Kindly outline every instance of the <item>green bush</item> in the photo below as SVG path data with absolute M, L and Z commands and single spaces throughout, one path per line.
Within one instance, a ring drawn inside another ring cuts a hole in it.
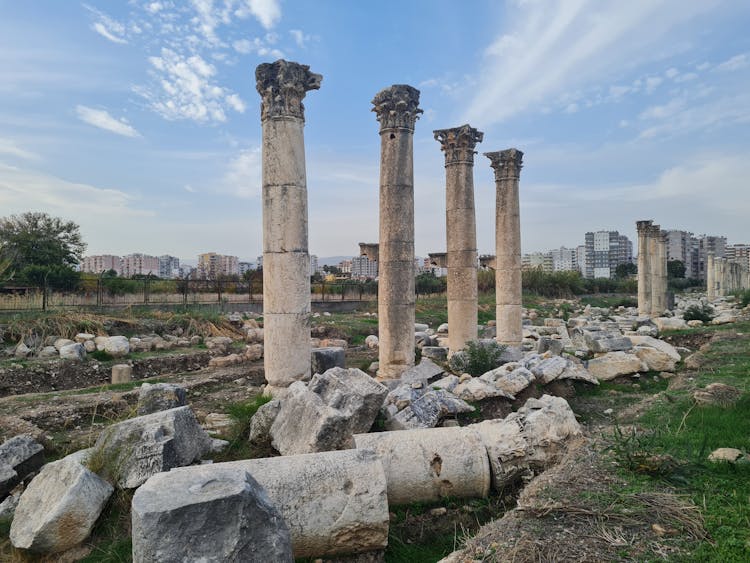
M 747 307 L 750 303 L 750 289 L 746 289 L 738 291 L 735 295 L 740 307 Z
M 450 361 L 450 367 L 454 372 L 467 373 L 473 376 L 479 376 L 494 369 L 503 363 L 501 358 L 506 347 L 493 340 L 491 341 L 468 341 L 465 349 L 453 355 Z
M 707 304 L 703 304 L 701 305 L 692 305 L 685 310 L 683 317 L 685 321 L 695 320 L 699 320 L 705 323 L 709 322 L 713 319 L 714 312 L 713 308 Z

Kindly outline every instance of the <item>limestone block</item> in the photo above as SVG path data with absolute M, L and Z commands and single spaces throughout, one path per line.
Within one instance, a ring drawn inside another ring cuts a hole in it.
M 390 431 L 432 428 L 438 425 L 439 421 L 448 416 L 453 416 L 463 413 L 472 412 L 476 409 L 450 392 L 438 388 L 430 390 L 416 396 L 395 413 L 390 413 L 385 422 L 385 428 Z
M 325 347 L 312 350 L 311 359 L 311 374 L 321 374 L 332 368 L 338 367 L 345 368 L 345 348 L 339 347 Z
M 531 367 L 530 370 L 541 384 L 545 385 L 559 377 L 568 366 L 569 360 L 560 356 L 553 356 L 543 359 Z
M 44 346 L 40 351 L 38 355 L 39 358 L 52 358 L 58 356 L 59 354 L 58 350 L 53 346 Z
M 0 521 L 9 521 L 13 519 L 22 491 L 16 489 L 9 494 L 0 504 Z
M 448 357 L 448 348 L 440 346 L 424 346 L 422 349 L 422 359 L 429 359 L 433 361 L 443 362 L 447 361 Z
M 408 504 L 414 502 L 433 502 L 445 497 L 464 498 L 484 498 L 488 495 L 491 479 L 489 461 L 479 434 L 468 428 L 453 427 L 360 434 L 354 436 L 357 449 L 373 450 L 382 461 L 387 481 L 388 501 L 390 505 Z
M 245 350 L 240 357 L 240 361 L 256 361 L 262 358 L 264 354 L 264 344 L 249 344 L 251 345 L 246 345 Z
M 270 386 L 278 388 L 285 388 L 295 381 L 309 379 L 310 375 L 311 348 L 310 343 L 310 321 L 309 312 L 297 314 L 277 314 L 269 313 L 264 316 L 264 335 L 265 347 L 264 356 L 265 376 Z
M 562 354 L 563 349 L 564 345 L 562 340 L 558 339 L 554 339 L 544 336 L 546 337 L 540 337 L 537 344 L 537 352 L 542 354 L 548 351 L 553 354 L 558 356 Z
M 206 465 L 193 468 L 189 471 L 176 471 L 154 475 L 135 492 L 132 502 L 133 563 L 178 563 L 186 561 L 217 562 L 236 561 L 261 563 L 270 562 L 293 562 L 290 532 L 279 511 L 271 502 L 263 488 L 244 469 Z
M 264 339 L 264 332 L 262 328 L 248 328 L 246 334 L 246 339 L 245 337 L 246 342 L 251 344 L 256 343 L 263 343 Z
M 289 387 L 289 392 L 282 402 L 280 410 L 271 427 L 270 433 L 274 448 L 284 455 L 326 451 L 351 447 L 353 433 L 369 431 L 387 393 L 387 389 L 362 371 L 355 369 L 334 368 L 323 374 L 315 374 L 307 388 L 302 382 L 296 382 Z
M 375 335 L 368 335 L 365 339 L 365 344 L 368 349 L 377 349 L 379 345 L 379 341 L 377 336 Z
M 725 407 L 725 408 L 733 406 L 742 396 L 742 390 L 719 382 L 715 382 L 706 386 L 705 389 L 700 389 L 693 392 L 693 398 L 696 403 L 700 405 L 713 405 Z
M 416 332 L 414 336 L 415 343 L 415 347 L 420 349 L 426 346 L 432 346 L 433 342 L 432 336 L 424 332 Z
M 89 535 L 96 521 L 113 491 L 112 486 L 74 459 L 63 459 L 47 464 L 31 482 L 21 496 L 10 530 L 10 538 L 14 547 L 38 553 L 54 553 L 66 550 L 84 541 Z
M 140 416 L 184 406 L 187 404 L 187 396 L 185 388 L 181 387 L 180 385 L 168 383 L 143 383 L 139 389 L 137 409 L 137 414 Z
M 738 449 L 734 448 L 718 448 L 710 453 L 707 460 L 717 462 L 728 462 L 732 463 L 737 461 L 741 459 L 744 455 L 742 451 Z
M 83 342 L 84 349 L 87 353 L 91 353 L 96 351 L 97 349 L 95 342 L 92 340 L 85 340 L 87 341 Z
M 271 447 L 271 442 L 270 429 L 281 408 L 281 401 L 276 398 L 261 406 L 251 418 L 248 441 L 252 444 L 259 447 Z
M 557 380 L 563 380 L 567 379 L 585 381 L 592 384 L 597 385 L 599 384 L 599 380 L 590 373 L 584 366 L 579 363 L 569 360 L 566 368 L 557 378 Z
M 79 333 L 74 336 L 74 341 L 78 343 L 83 343 L 87 341 L 93 341 L 95 337 L 95 335 L 94 334 L 86 333 Z
M 443 323 L 438 327 L 437 332 L 439 334 L 448 334 L 449 328 L 449 327 L 448 323 Z
M 490 398 L 502 397 L 511 400 L 515 400 L 514 396 L 508 393 L 494 384 L 480 378 L 471 378 L 454 388 L 453 393 L 460 398 L 466 401 L 481 401 Z
M 646 346 L 657 349 L 665 354 L 676 362 L 680 361 L 681 357 L 677 349 L 667 342 L 647 335 L 632 335 L 628 337 L 634 346 Z
M 529 370 L 515 363 L 505 365 L 485 373 L 479 378 L 493 384 L 497 388 L 514 397 L 536 380 L 536 376 Z M 511 366 L 510 370 L 505 366 Z
M 622 375 L 631 375 L 643 371 L 647 371 L 647 367 L 643 363 L 635 354 L 631 354 L 621 351 L 616 351 L 605 354 L 599 357 L 594 358 L 588 361 L 587 370 L 600 381 L 608 381 Z
M 586 344 L 590 351 L 597 353 L 603 353 L 617 351 L 623 351 L 631 349 L 633 345 L 629 338 L 619 335 L 614 335 L 606 333 L 601 334 L 584 331 L 584 336 Z
M 130 351 L 129 339 L 124 336 L 109 336 L 104 343 L 104 351 L 116 358 L 126 356 Z
M 84 346 L 79 343 L 74 343 L 63 346 L 59 349 L 60 358 L 67 360 L 75 360 L 80 361 L 86 358 L 86 352 Z
M 675 317 L 657 317 L 652 319 L 652 321 L 656 326 L 659 332 L 661 332 L 665 330 L 682 329 L 688 328 L 687 322 L 683 319 Z
M 386 478 L 381 461 L 373 452 L 356 449 L 239 461 L 216 464 L 212 467 L 232 467 L 244 469 L 253 476 L 266 491 L 271 502 L 280 512 L 290 529 L 295 558 L 302 558 L 364 552 L 383 548 L 387 545 L 389 522 Z M 194 471 L 194 466 L 173 471 Z
M 226 355 L 229 351 L 233 343 L 232 338 L 228 337 L 221 336 L 217 337 L 208 337 L 203 341 L 209 351 L 213 354 L 218 355 Z
M 452 374 L 450 374 L 430 384 L 430 387 L 434 389 L 443 389 L 450 392 L 458 385 L 460 381 L 458 377 Z
M 132 381 L 132 367 L 128 364 L 116 364 L 112 366 L 111 375 L 111 383 L 116 384 L 127 383 Z
M 646 366 L 649 371 L 654 371 L 675 372 L 676 360 L 664 351 L 648 346 L 639 346 L 634 347 L 635 354 Z
M 28 475 L 39 469 L 44 463 L 44 447 L 30 436 L 26 435 L 20 435 L 9 439 L 0 445 L 0 501 L 20 482 Z
M 23 342 L 21 342 L 15 347 L 14 354 L 15 357 L 21 359 L 26 358 L 32 354 L 32 350 Z
M 401 382 L 429 381 L 442 376 L 445 370 L 428 358 L 422 358 L 418 365 L 410 367 L 401 374 Z
M 72 340 L 63 338 L 59 338 L 54 341 L 54 346 L 58 351 L 59 352 L 62 347 L 65 346 L 76 343 Z
M 263 126 L 262 156 L 263 160 L 262 174 L 264 186 L 306 186 L 304 139 L 303 132 L 304 122 L 300 120 L 267 120 Z M 264 226 L 264 232 L 268 232 Z
M 138 487 L 154 474 L 192 463 L 211 450 L 211 440 L 196 419 L 190 407 L 184 406 L 141 416 L 112 425 L 101 433 L 94 447 L 110 460 L 115 475 L 111 475 L 119 487 L 126 489 Z

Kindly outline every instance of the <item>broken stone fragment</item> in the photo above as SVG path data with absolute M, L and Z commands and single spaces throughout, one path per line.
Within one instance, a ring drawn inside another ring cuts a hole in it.
M 136 491 L 132 503 L 133 563 L 176 563 L 186 561 L 238 561 L 256 563 L 293 561 L 291 541 L 288 526 L 261 486 L 244 469 L 209 465 L 195 467 L 188 471 L 176 471 L 154 475 Z
M 4 442 L 0 447 L 0 500 L 4 499 L 11 490 L 28 475 L 38 470 L 44 463 L 44 447 L 30 436 L 24 435 L 18 435 Z
M 137 409 L 137 414 L 140 416 L 184 406 L 187 404 L 186 397 L 186 390 L 182 387 L 176 384 L 166 383 L 154 383 L 156 384 L 143 383 L 139 389 Z

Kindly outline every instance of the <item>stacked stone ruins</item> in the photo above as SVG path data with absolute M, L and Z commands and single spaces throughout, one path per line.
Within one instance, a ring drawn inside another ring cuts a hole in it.
M 731 292 L 743 289 L 750 288 L 750 268 L 745 264 L 729 260 L 724 257 L 716 257 L 713 252 L 709 252 L 707 256 L 706 274 L 707 284 L 707 293 L 709 300 L 727 296 Z
M 483 133 L 466 124 L 460 127 L 434 131 L 434 137 L 441 143 L 441 149 L 445 154 L 446 186 L 446 224 L 447 242 L 446 265 L 448 274 L 447 285 L 447 302 L 449 333 L 449 353 L 453 353 L 464 348 L 467 341 L 477 340 L 477 250 L 473 176 L 474 150 L 477 143 L 483 140 Z
M 263 309 L 266 350 L 264 360 L 265 372 L 268 383 L 267 394 L 273 394 L 284 389 L 295 381 L 310 378 L 310 295 L 307 194 L 304 143 L 304 107 L 301 101 L 309 90 L 319 89 L 322 75 L 311 73 L 306 65 L 280 60 L 270 64 L 260 64 L 256 70 L 257 89 L 261 97 L 262 146 L 263 226 Z
M 640 315 L 645 315 L 656 317 L 663 315 L 669 308 L 667 257 L 667 246 L 666 233 L 660 229 L 659 225 L 654 225 L 652 220 L 641 220 L 636 223 L 638 238 L 638 311 Z

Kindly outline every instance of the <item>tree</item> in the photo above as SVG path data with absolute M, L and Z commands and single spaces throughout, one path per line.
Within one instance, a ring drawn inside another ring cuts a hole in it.
M 79 227 L 76 223 L 51 216 L 42 212 L 27 212 L 20 215 L 13 215 L 0 219 L 0 260 L 9 260 L 11 270 L 19 272 L 30 266 L 38 266 L 50 268 L 61 267 L 71 268 L 81 260 L 86 245 L 82 240 Z
M 686 268 L 683 262 L 678 260 L 671 260 L 667 262 L 668 277 L 673 279 L 678 278 L 685 278 Z
M 632 275 L 637 274 L 637 268 L 636 264 L 630 262 L 626 262 L 617 265 L 615 272 L 615 277 L 619 279 L 623 279 L 627 278 Z

